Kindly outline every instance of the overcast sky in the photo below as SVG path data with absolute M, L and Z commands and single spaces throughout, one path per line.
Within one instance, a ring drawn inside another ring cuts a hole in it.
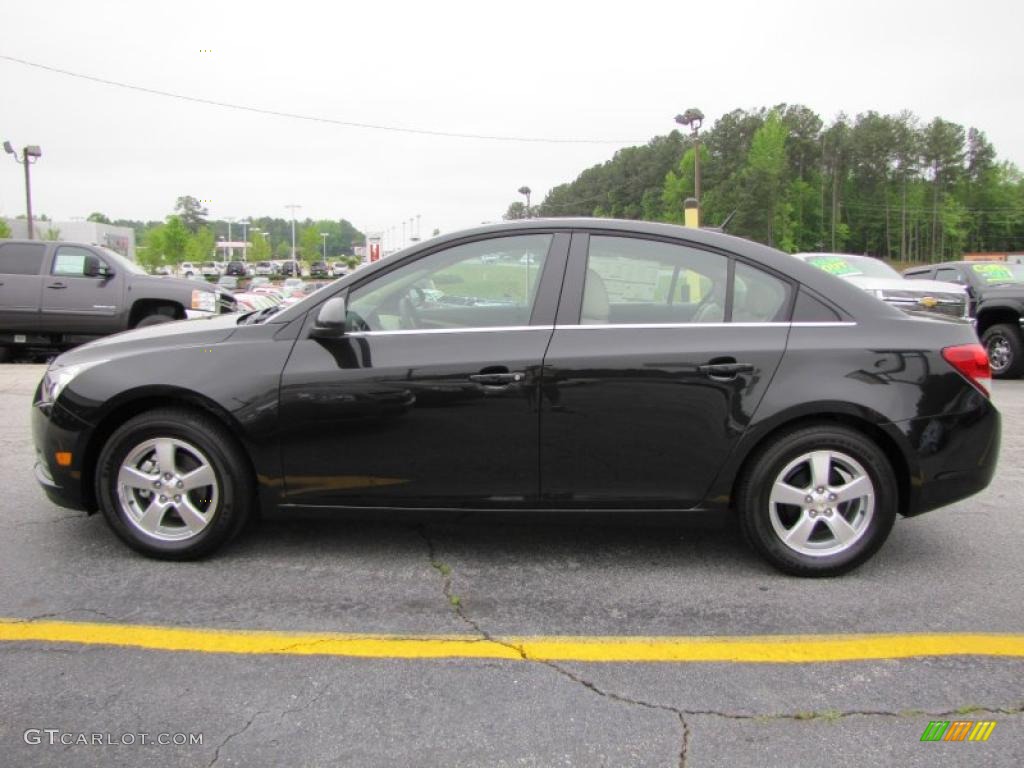
M 1024 107 L 1020 44 L 1024 4 L 1018 0 L 844 2 L 780 0 L 697 2 L 531 2 L 237 2 L 6 2 L 0 22 L 0 54 L 100 78 L 196 97 L 344 121 L 447 132 L 560 139 L 599 139 L 608 142 L 551 144 L 424 136 L 252 114 L 141 93 L 44 71 L 0 59 L 0 139 L 42 146 L 43 157 L 32 169 L 34 209 L 57 220 L 86 216 L 96 209 L 113 218 L 163 219 L 181 194 L 208 200 L 211 216 L 288 215 L 285 204 L 300 203 L 299 217 L 347 218 L 364 231 L 388 229 L 421 213 L 423 236 L 499 219 L 522 185 L 531 186 L 535 203 L 552 187 L 611 157 L 615 150 L 673 129 L 673 116 L 691 106 L 701 108 L 710 123 L 725 111 L 784 103 L 804 103 L 828 121 L 839 112 L 912 110 L 925 121 L 937 116 L 985 131 L 1001 157 L 1024 166 Z M 0 214 L 12 216 L 25 211 L 21 167 L 0 156 Z

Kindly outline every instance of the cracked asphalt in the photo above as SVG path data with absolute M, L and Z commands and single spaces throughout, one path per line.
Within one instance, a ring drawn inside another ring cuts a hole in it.
M 871 632 L 1024 632 L 1021 501 L 1024 496 L 1024 382 L 996 382 L 994 395 L 1005 419 L 1001 469 L 991 488 L 974 498 L 898 525 L 875 560 L 841 579 L 808 581 L 779 575 L 744 548 L 728 520 L 615 517 L 314 515 L 270 516 L 218 558 L 188 565 L 148 561 L 121 546 L 101 520 L 54 507 L 34 485 L 28 416 L 31 397 L 42 366 L 0 366 L 0 481 L 6 492 L 0 511 L 0 617 L 203 627 L 382 634 L 459 634 L 505 644 L 501 637 L 532 635 L 742 635 Z M 303 656 L 243 656 L 80 645 L 0 642 L 0 766 L 320 766 L 510 766 L 1021 765 L 1024 761 L 1024 660 L 965 657 L 803 664 L 640 664 L 448 659 L 417 660 Z M 201 746 L 26 744 L 26 729 L 55 729 L 68 734 L 202 733 Z M 985 743 L 920 743 L 922 731 L 935 720 L 995 720 L 998 724 Z

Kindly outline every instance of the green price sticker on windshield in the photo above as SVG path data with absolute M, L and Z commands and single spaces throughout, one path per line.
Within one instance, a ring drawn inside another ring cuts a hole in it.
M 1004 282 L 1013 281 L 1013 273 L 1007 266 L 1000 264 L 976 264 L 972 266 L 973 271 L 980 275 L 986 282 Z
M 840 276 L 855 274 L 860 274 L 860 271 L 843 258 L 835 257 L 820 257 L 811 259 L 810 258 L 809 263 L 816 267 L 833 275 Z

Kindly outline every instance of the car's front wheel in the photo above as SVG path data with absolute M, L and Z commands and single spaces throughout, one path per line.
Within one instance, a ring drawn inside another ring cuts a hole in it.
M 883 545 L 895 520 L 898 498 L 896 483 L 890 463 L 879 447 L 859 432 L 837 425 L 821 425 L 802 428 L 779 437 L 758 451 L 737 487 L 736 501 L 743 532 L 749 543 L 775 566 L 788 573 L 804 576 L 832 576 L 851 570 L 871 557 Z
M 1019 328 L 1010 324 L 996 324 L 987 329 L 983 335 L 982 340 L 989 358 L 991 371 L 994 378 L 1019 378 L 1024 372 L 1024 342 L 1021 337 L 1021 332 Z
M 100 453 L 95 487 L 102 511 L 111 527 L 129 546 L 151 557 L 179 560 L 194 559 L 210 553 L 238 533 L 253 507 L 253 485 L 249 467 L 231 434 L 214 418 L 188 409 L 159 409 L 136 416 L 114 431 Z

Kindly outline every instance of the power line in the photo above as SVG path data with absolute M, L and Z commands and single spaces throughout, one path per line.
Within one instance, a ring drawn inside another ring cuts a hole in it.
M 257 114 L 301 120 L 345 127 L 448 138 L 471 139 L 506 142 L 532 143 L 617 145 L 646 143 L 647 139 L 630 139 L 560 138 L 514 136 L 468 133 L 414 128 L 343 120 L 319 116 L 275 110 L 214 100 L 147 87 L 75 72 L 6 55 L 0 54 L 0 59 L 32 68 L 105 85 L 184 101 Z

